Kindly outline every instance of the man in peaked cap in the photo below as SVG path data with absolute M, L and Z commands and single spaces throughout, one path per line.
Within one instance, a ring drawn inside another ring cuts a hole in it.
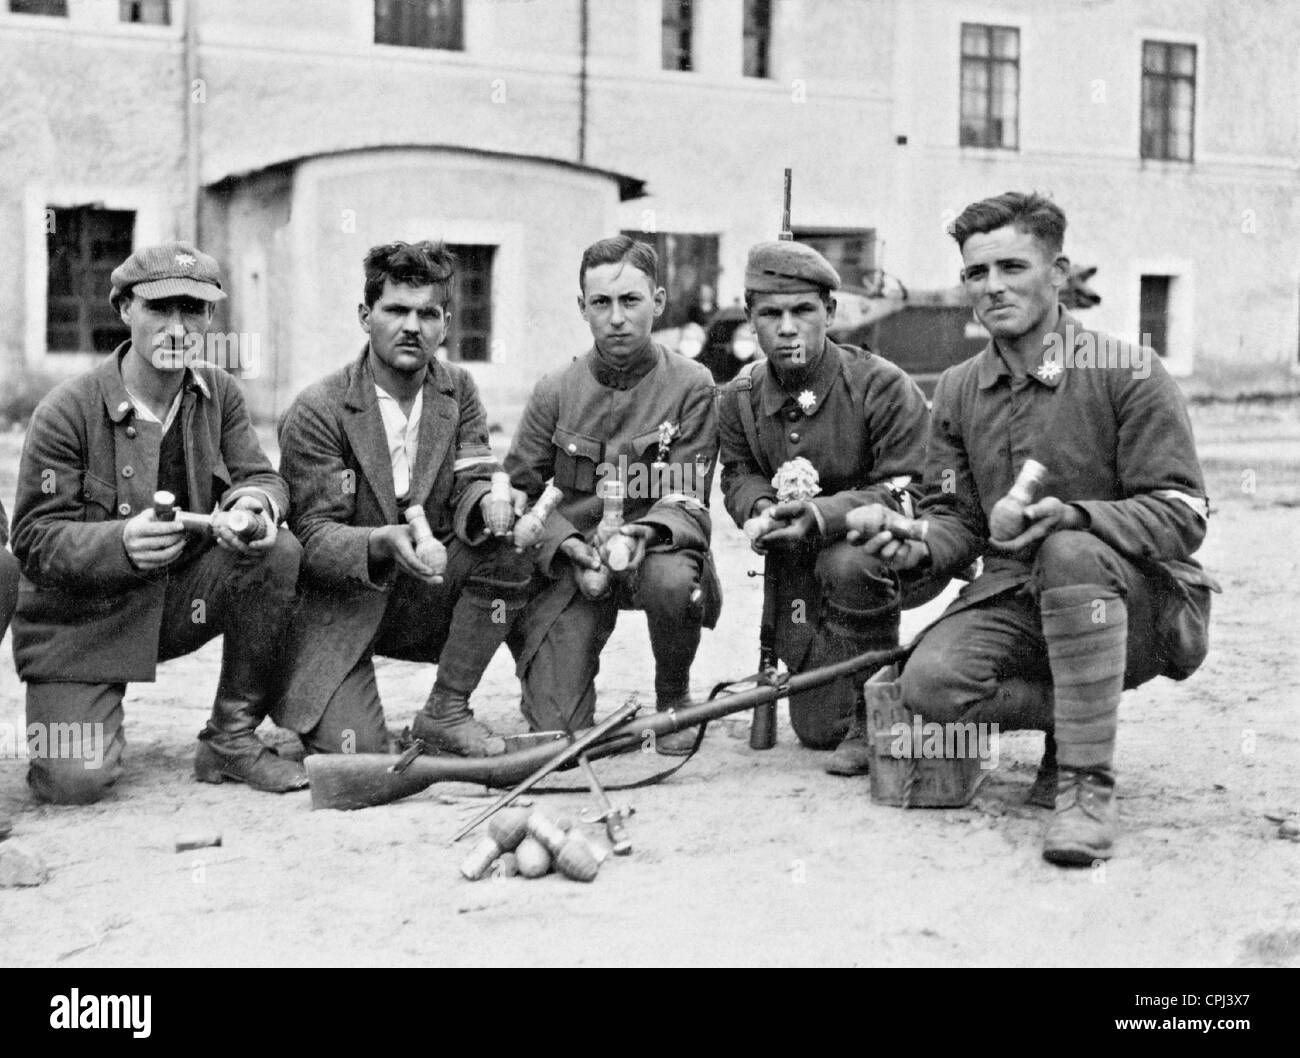
M 753 547 L 768 561 L 767 591 L 775 590 L 775 651 L 794 673 L 898 644 L 900 607 L 920 604 L 943 587 L 924 578 L 899 577 L 880 560 L 847 542 L 846 514 L 863 504 L 881 504 L 893 511 L 910 514 L 923 467 L 928 415 L 922 392 L 900 368 L 865 349 L 836 345 L 826 337 L 841 279 L 829 262 L 813 248 L 790 240 L 760 243 L 750 250 L 745 276 L 745 307 L 766 359 L 739 374 L 724 390 L 720 410 L 722 485 L 726 506 L 737 524 L 759 533 Z M 812 749 L 838 748 L 827 769 L 844 775 L 865 772 L 869 755 L 851 680 L 791 697 L 789 714 L 797 736 Z M 815 468 L 820 491 L 811 499 L 780 502 L 773 479 L 786 463 L 803 457 Z
M 38 799 L 61 804 L 98 801 L 122 774 L 123 698 L 127 682 L 154 680 L 157 662 L 189 653 L 216 635 L 224 635 L 222 665 L 212 715 L 200 736 L 194 773 L 202 781 L 238 780 L 262 790 L 281 792 L 306 786 L 302 767 L 267 750 L 254 732 L 270 705 L 280 632 L 292 609 L 301 550 L 293 536 L 276 528 L 288 510 L 288 492 L 257 442 L 242 396 L 231 375 L 206 365 L 198 355 L 212 321 L 214 304 L 225 298 L 216 261 L 187 243 L 174 242 L 139 250 L 113 272 L 110 299 L 132 336 L 92 371 L 55 387 L 34 411 L 21 458 L 11 546 L 23 569 L 14 631 L 14 653 L 19 675 L 26 682 L 30 785 Z M 263 537 L 248 544 L 223 524 L 210 535 L 187 533 L 176 521 L 159 521 L 152 506 L 155 490 L 173 493 L 178 511 L 244 510 L 262 523 Z

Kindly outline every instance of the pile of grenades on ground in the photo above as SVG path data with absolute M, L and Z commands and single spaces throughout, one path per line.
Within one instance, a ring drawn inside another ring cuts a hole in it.
M 461 874 L 471 882 L 487 877 L 507 878 L 518 876 L 531 879 L 544 876 L 554 870 L 573 881 L 590 882 L 597 876 L 600 866 L 613 850 L 608 842 L 587 836 L 567 819 L 553 819 L 539 810 L 509 809 L 502 811 L 490 820 L 487 834 L 471 851 L 460 867 Z

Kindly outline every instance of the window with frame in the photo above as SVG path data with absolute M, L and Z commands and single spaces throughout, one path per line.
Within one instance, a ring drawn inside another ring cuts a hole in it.
M 769 58 L 771 33 L 771 0 L 745 0 L 744 7 L 743 74 L 748 77 L 765 78 L 770 76 Z
M 375 43 L 432 49 L 464 51 L 463 30 L 463 0 L 375 0 Z
M 629 229 L 622 233 L 655 248 L 659 263 L 659 282 L 667 292 L 667 304 L 664 312 L 655 323 L 656 330 L 680 327 L 692 322 L 706 326 L 717 307 L 717 286 L 719 271 L 719 237 L 715 234 L 648 233 Z
M 112 271 L 133 252 L 134 211 L 102 209 L 91 205 L 47 210 L 47 246 L 48 262 L 46 347 L 49 352 L 110 352 L 131 335 L 108 301 Z
M 873 281 L 875 267 L 876 229 L 862 228 L 807 228 L 795 230 L 793 234 L 796 240 L 815 249 L 832 264 L 844 284 L 849 287 L 870 287 Z
M 689 71 L 693 70 L 693 21 L 692 0 L 662 0 L 662 68 L 666 70 Z
M 1196 45 L 1149 41 L 1144 41 L 1142 59 L 1142 102 L 1140 155 L 1144 158 L 1185 161 L 1193 161 L 1196 69 Z
M 170 0 L 120 0 L 120 21 L 126 23 L 161 25 L 170 25 Z
M 67 0 L 9 0 L 8 8 L 11 13 L 64 17 L 68 16 Z
M 1012 27 L 963 23 L 961 33 L 961 89 L 959 141 L 962 146 L 1017 150 L 1018 141 L 1019 29 Z
M 1144 344 L 1151 346 L 1161 358 L 1166 357 L 1168 350 L 1171 293 L 1174 277 L 1167 275 L 1141 275 L 1140 280 L 1140 325 L 1139 340 Z
M 496 249 L 495 245 L 449 244 L 447 248 L 456 258 L 456 268 L 453 280 L 451 312 L 445 343 L 449 361 L 490 363 L 492 340 L 492 268 Z

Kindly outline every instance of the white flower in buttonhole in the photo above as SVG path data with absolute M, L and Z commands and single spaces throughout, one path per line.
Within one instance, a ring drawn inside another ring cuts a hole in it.
M 800 393 L 796 399 L 806 415 L 811 413 L 816 403 L 816 395 L 810 390 L 806 389 Z
M 779 502 L 810 499 L 820 493 L 819 476 L 815 467 L 805 457 L 797 457 L 783 464 L 771 481 L 777 492 L 777 498 Z

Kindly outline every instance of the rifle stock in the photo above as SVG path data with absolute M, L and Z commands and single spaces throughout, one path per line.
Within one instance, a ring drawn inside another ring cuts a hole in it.
M 465 782 L 497 788 L 511 788 L 570 747 L 569 741 L 548 742 L 530 748 L 493 757 L 473 758 L 421 756 L 400 772 L 389 771 L 397 757 L 384 754 L 309 755 L 304 762 L 309 777 L 313 809 L 351 810 L 390 803 L 420 792 L 439 782 Z M 590 745 L 585 752 L 590 760 L 638 750 L 648 732 L 657 737 L 736 713 L 866 670 L 905 659 L 910 646 L 886 651 L 875 651 L 791 677 L 784 687 L 764 686 L 632 721 L 607 738 Z

